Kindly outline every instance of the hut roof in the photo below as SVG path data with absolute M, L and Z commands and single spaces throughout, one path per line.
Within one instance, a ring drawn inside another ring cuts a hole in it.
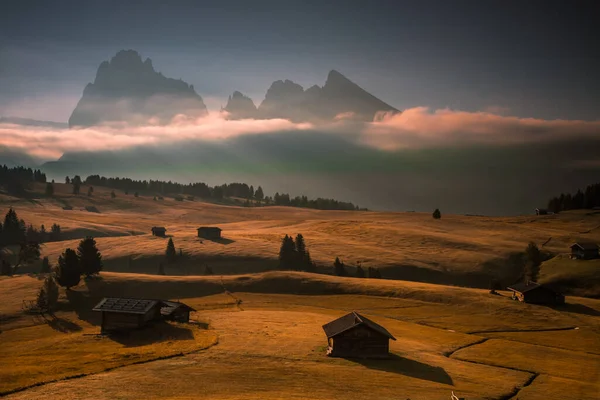
M 600 248 L 599 247 L 596 243 L 590 242 L 578 242 L 571 245 L 571 248 L 578 247 L 583 250 L 586 251 L 592 251 L 597 250 Z
M 140 314 L 144 314 L 157 305 L 163 302 L 159 300 L 127 298 L 103 298 L 93 309 L 93 311 L 112 312 L 119 313 Z
M 152 227 L 152 230 L 165 230 L 166 232 L 166 228 L 164 227 L 160 227 L 154 226 L 156 227 Z
M 223 229 L 216 227 L 200 227 L 196 229 L 199 230 L 216 230 L 220 231 Z
M 161 314 L 166 316 L 172 314 L 175 310 L 180 309 L 184 309 L 188 311 L 196 311 L 195 309 L 185 304 L 180 302 L 168 301 L 162 301 L 163 305 L 161 309 Z
M 360 325 L 364 325 L 384 335 L 393 340 L 396 340 L 384 327 L 355 312 L 352 312 L 339 318 L 324 325 L 323 328 L 328 338 L 336 336 L 348 330 Z

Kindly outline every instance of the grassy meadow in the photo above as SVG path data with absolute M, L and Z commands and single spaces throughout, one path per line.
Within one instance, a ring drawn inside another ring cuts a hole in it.
M 446 215 L 435 221 L 430 214 L 326 211 L 280 207 L 239 207 L 194 201 L 154 200 L 152 196 L 133 197 L 117 190 L 113 200 L 108 189 L 95 186 L 93 196 L 72 196 L 68 185 L 56 184 L 54 198 L 33 194 L 23 200 L 0 194 L 0 213 L 12 206 L 27 223 L 49 227 L 55 222 L 62 226 L 63 240 L 43 244 L 42 251 L 53 265 L 65 247 L 75 248 L 82 237 L 94 235 L 106 265 L 99 278 L 82 282 L 70 291 L 61 290 L 58 308 L 53 316 L 30 315 L 22 311 L 23 300 L 33 300 L 43 282 L 38 261 L 19 270 L 16 276 L 0 278 L 0 395 L 10 399 L 268 399 L 448 399 L 452 391 L 464 399 L 598 399 L 600 392 L 600 302 L 600 281 L 597 261 L 575 261 L 568 258 L 569 245 L 576 240 L 600 241 L 600 213 L 573 212 L 548 216 L 494 217 Z M 90 309 L 105 296 L 178 299 L 197 309 L 190 324 L 165 324 L 120 336 L 98 336 L 100 317 Z M 399 340 L 390 342 L 392 358 L 384 361 L 326 358 L 327 341 L 321 325 L 354 310 L 385 326 Z M 514 275 L 516 253 L 522 252 L 530 240 L 554 256 L 542 264 L 541 281 L 570 287 L 565 305 L 553 308 L 514 302 L 506 290 L 492 296 L 485 288 L 491 276 L 507 279 Z M 365 279 L 276 270 L 281 236 L 302 233 L 320 272 L 331 273 L 333 259 L 338 255 L 350 269 L 358 263 L 379 268 L 386 279 Z M 164 226 L 183 255 L 174 265 L 165 265 L 166 276 L 157 275 L 168 239 L 150 236 L 151 226 Z M 223 229 L 223 241 L 200 240 L 196 235 L 196 227 L 213 224 Z M 214 275 L 202 277 L 206 264 L 213 269 Z

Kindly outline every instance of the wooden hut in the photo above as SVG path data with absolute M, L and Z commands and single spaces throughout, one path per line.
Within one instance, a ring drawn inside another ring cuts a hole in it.
M 327 355 L 335 357 L 360 358 L 385 358 L 389 357 L 389 340 L 396 340 L 384 327 L 355 312 L 352 312 L 322 326 L 329 343 L 327 351 Z
M 151 231 L 154 236 L 165 236 L 166 234 L 166 228 L 164 227 L 158 227 L 154 226 L 156 227 L 152 227 Z
M 599 247 L 596 243 L 586 242 L 576 242 L 571 247 L 571 257 L 578 259 L 594 259 L 599 258 Z
M 161 308 L 161 314 L 164 319 L 168 320 L 172 320 L 178 322 L 182 322 L 186 323 L 189 322 L 190 312 L 197 311 L 191 307 L 181 302 L 167 301 L 162 301 L 163 305 Z
M 159 300 L 145 299 L 121 298 L 105 298 L 92 309 L 93 311 L 102 312 L 101 332 L 104 333 L 140 328 L 154 321 L 161 319 L 161 309 L 163 302 Z
M 198 238 L 199 237 L 212 240 L 218 239 L 216 240 L 221 239 L 221 229 L 217 227 L 201 227 L 197 229 L 198 234 Z
M 535 209 L 536 215 L 546 215 L 548 214 L 548 210 L 546 209 L 541 208 L 537 208 Z
M 526 303 L 537 304 L 542 304 L 553 305 L 564 304 L 565 300 L 564 295 L 553 290 L 547 287 L 534 282 L 524 282 L 513 285 L 507 289 L 513 292 L 512 298 Z

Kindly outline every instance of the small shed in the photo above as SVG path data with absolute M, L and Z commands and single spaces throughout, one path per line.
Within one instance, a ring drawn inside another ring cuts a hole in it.
M 327 356 L 354 358 L 389 358 L 389 340 L 396 340 L 384 327 L 355 312 L 352 312 L 322 326 L 329 343 L 327 351 Z
M 522 282 L 507 288 L 509 290 L 513 292 L 512 299 L 527 303 L 536 304 L 542 304 L 553 305 L 564 304 L 565 300 L 564 295 L 561 294 L 552 289 L 534 282 Z
M 166 228 L 164 227 L 158 227 L 154 226 L 156 227 L 152 227 L 151 231 L 154 236 L 165 236 L 166 234 Z
M 201 227 L 197 229 L 198 233 L 198 237 L 204 238 L 207 239 L 221 239 L 221 229 L 217 227 Z
M 599 247 L 596 243 L 588 242 L 576 242 L 571 247 L 571 257 L 578 259 L 595 259 L 600 257 L 599 252 Z
M 190 312 L 197 311 L 189 306 L 185 304 L 180 302 L 170 301 L 162 301 L 163 305 L 161 308 L 161 314 L 164 319 L 178 322 L 182 322 L 186 323 L 189 322 Z
M 147 299 L 121 298 L 104 298 L 93 309 L 93 311 L 102 312 L 101 332 L 106 333 L 110 332 L 128 330 L 140 328 L 154 321 L 161 319 L 161 309 L 163 302 L 159 300 Z
M 548 210 L 547 209 L 537 208 L 535 209 L 536 215 L 546 215 L 548 214 Z

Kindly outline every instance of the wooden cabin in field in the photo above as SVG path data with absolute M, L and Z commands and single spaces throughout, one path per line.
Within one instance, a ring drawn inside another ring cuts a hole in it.
M 547 209 L 537 208 L 535 209 L 536 215 L 546 215 L 548 214 L 548 210 Z
M 216 240 L 221 239 L 221 234 L 222 230 L 220 228 L 216 227 L 201 227 L 197 229 L 198 233 L 198 237 L 199 237 L 212 240 L 218 239 Z
M 358 358 L 385 358 L 389 357 L 389 340 L 396 340 L 384 327 L 355 312 L 352 312 L 322 326 L 329 343 L 327 351 L 327 355 L 335 357 Z
M 596 243 L 586 242 L 576 242 L 571 247 L 571 258 L 580 259 L 595 259 L 600 257 L 599 252 L 599 247 Z
M 561 294 L 552 289 L 534 282 L 524 282 L 513 285 L 507 289 L 513 292 L 512 299 L 527 303 L 536 304 L 555 305 L 564 304 L 565 300 L 564 295 Z
M 153 236 L 159 236 L 164 237 L 166 234 L 166 228 L 164 227 L 152 227 L 151 231 Z
M 102 312 L 101 333 L 129 330 L 140 328 L 154 321 L 161 319 L 161 309 L 163 302 L 159 300 L 145 299 L 121 298 L 105 298 L 92 309 L 93 311 Z
M 189 322 L 190 316 L 190 312 L 197 311 L 189 306 L 185 304 L 180 302 L 168 301 L 162 301 L 163 305 L 161 308 L 161 314 L 164 319 L 173 321 L 186 323 Z

